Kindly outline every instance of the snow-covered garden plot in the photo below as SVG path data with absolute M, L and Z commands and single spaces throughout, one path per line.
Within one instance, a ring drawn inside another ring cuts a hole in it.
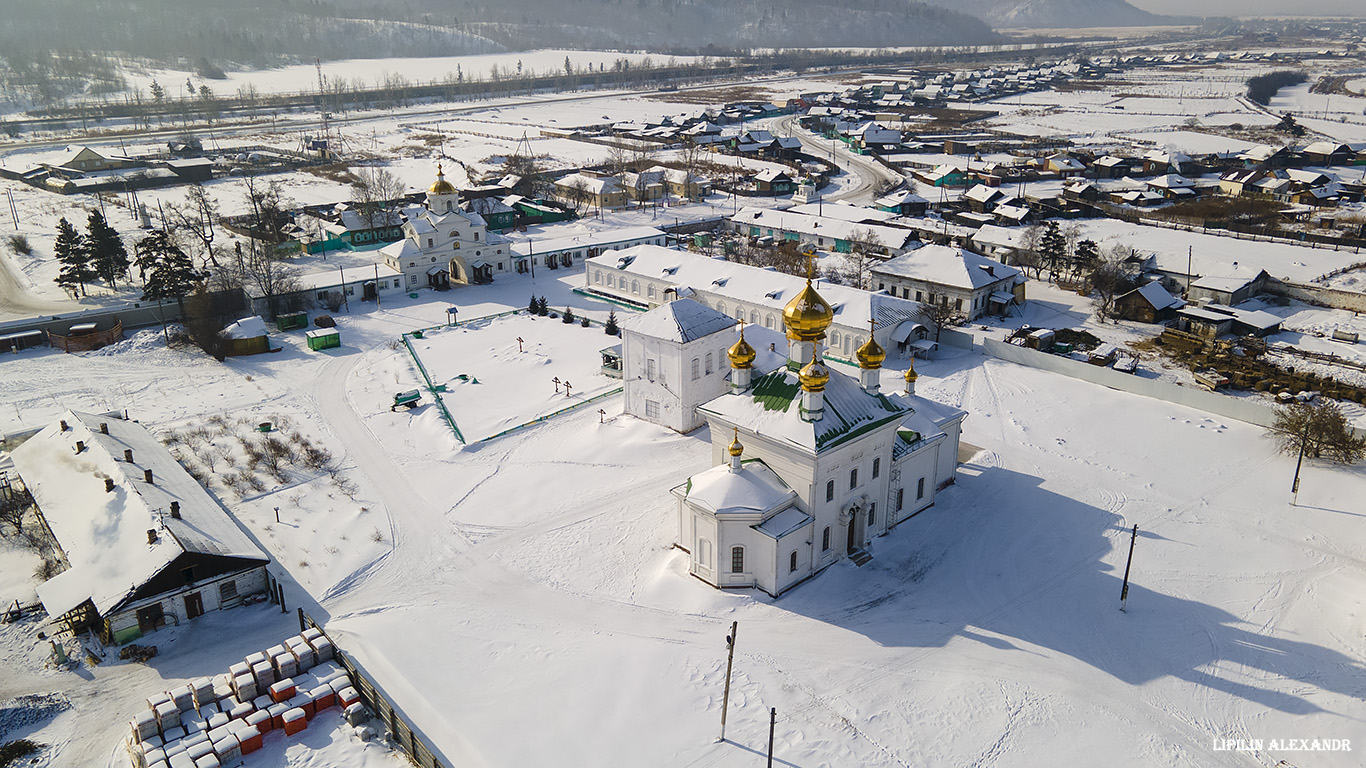
M 468 442 L 474 442 L 592 398 L 620 386 L 621 381 L 602 374 L 600 349 L 619 343 L 619 339 L 605 334 L 600 326 L 582 327 L 578 319 L 566 325 L 561 319 L 518 314 L 424 333 L 423 338 L 410 338 L 409 342 L 436 385 L 445 384 L 448 389 L 442 398 Z M 572 385 L 567 394 L 563 383 L 567 381 Z

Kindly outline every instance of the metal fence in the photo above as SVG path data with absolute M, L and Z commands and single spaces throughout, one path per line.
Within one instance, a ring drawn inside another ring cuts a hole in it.
M 327 631 L 300 607 L 298 613 L 301 633 L 309 628 L 316 628 L 332 643 L 334 650 L 334 661 L 344 668 L 361 700 L 387 728 L 390 740 L 409 757 L 412 762 L 420 768 L 446 768 L 450 764 L 441 762 L 436 756 L 437 752 L 427 737 L 413 727 L 409 719 L 396 708 L 391 699 L 375 682 L 371 675 L 362 668 L 350 654 L 346 652 Z

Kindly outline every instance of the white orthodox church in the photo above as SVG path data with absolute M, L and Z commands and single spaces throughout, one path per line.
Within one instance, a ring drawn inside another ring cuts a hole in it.
M 380 255 L 387 266 L 402 273 L 403 289 L 423 287 L 446 288 L 452 283 L 489 283 L 497 274 L 511 274 L 513 254 L 510 240 L 495 232 L 488 232 L 485 220 L 479 214 L 460 210 L 457 189 L 446 180 L 439 164 L 437 178 L 428 190 L 425 209 L 416 206 L 405 214 L 406 220 L 402 226 L 404 238 L 380 249 Z
M 933 503 L 937 491 L 954 480 L 964 411 L 915 395 L 915 368 L 907 369 L 903 393 L 880 391 L 880 373 L 886 353 L 872 337 L 857 351 L 858 377 L 830 370 L 823 361 L 825 336 L 835 313 L 810 283 L 783 310 L 787 354 L 752 348 L 742 327 L 736 340 L 735 320 L 687 298 L 671 302 L 623 323 L 623 372 L 627 413 L 685 432 L 705 421 L 711 428 L 713 466 L 672 489 L 677 511 L 677 546 L 689 554 L 689 573 L 718 588 L 758 588 L 774 597 L 845 557 L 866 563 L 873 539 Z M 723 370 L 719 352 L 727 348 Z

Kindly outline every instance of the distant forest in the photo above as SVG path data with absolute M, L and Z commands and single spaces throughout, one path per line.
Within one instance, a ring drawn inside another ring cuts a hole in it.
M 717 0 L 413 0 L 399 3 L 347 0 L 0 0 L 0 55 L 9 65 L 79 52 L 114 53 L 168 63 L 205 57 L 221 66 L 265 66 L 293 60 L 453 55 L 545 47 L 599 47 L 676 51 L 720 47 L 876 46 L 987 43 L 997 38 L 984 23 L 972 17 L 910 0 Z

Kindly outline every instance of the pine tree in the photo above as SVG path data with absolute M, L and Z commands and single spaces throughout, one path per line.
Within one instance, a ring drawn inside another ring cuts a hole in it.
M 609 316 L 604 327 L 605 333 L 612 336 L 617 336 L 619 332 L 616 316 L 614 310 L 609 311 Z
M 112 289 L 117 277 L 127 277 L 130 262 L 126 247 L 119 233 L 110 226 L 100 211 L 91 211 L 88 217 L 86 241 L 90 257 L 90 266 Z
M 572 324 L 575 318 L 572 312 L 572 308 L 567 307 L 566 308 L 562 315 L 562 322 L 566 324 Z
M 546 297 L 542 296 L 538 300 L 538 313 L 542 316 L 548 315 L 549 311 L 548 303 Z
M 1067 259 L 1067 243 L 1057 223 L 1050 221 L 1041 239 L 1040 246 L 1041 257 L 1046 267 L 1051 272 L 1057 272 Z
M 58 225 L 58 233 L 54 246 L 54 254 L 61 267 L 56 282 L 74 296 L 78 293 L 82 296 L 86 295 L 85 284 L 98 276 L 91 264 L 90 254 L 85 239 L 66 218 L 62 218 Z
M 533 294 L 530 298 L 528 306 L 528 312 L 533 315 L 537 315 L 540 314 L 539 309 L 539 302 L 536 296 Z
M 1087 239 L 1078 243 L 1073 259 L 1074 266 L 1073 271 L 1078 275 L 1094 268 L 1099 262 L 1099 252 L 1098 245 L 1095 241 Z
M 135 249 L 137 255 L 136 264 L 144 282 L 143 300 L 181 299 L 188 294 L 202 281 L 202 277 L 195 269 L 192 259 L 173 242 L 165 230 L 154 230 L 151 234 L 138 242 Z

